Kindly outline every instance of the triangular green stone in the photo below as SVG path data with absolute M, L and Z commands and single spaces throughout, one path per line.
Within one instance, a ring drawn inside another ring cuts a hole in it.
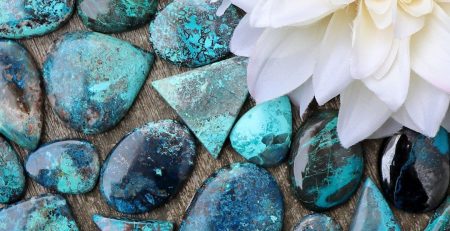
M 247 62 L 245 58 L 236 57 L 188 72 L 153 82 L 153 87 L 177 113 L 213 157 L 217 158 L 230 131 L 248 94 L 246 82 L 246 70 Z

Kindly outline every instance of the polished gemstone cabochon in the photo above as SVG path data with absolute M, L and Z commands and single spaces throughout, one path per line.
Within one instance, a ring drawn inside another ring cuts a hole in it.
M 342 229 L 340 225 L 330 217 L 324 214 L 311 214 L 302 218 L 298 224 L 294 227 L 293 231 L 342 231 Z
M 138 221 L 125 219 L 110 218 L 95 214 L 92 219 L 101 231 L 172 231 L 174 228 L 172 223 L 167 221 L 151 220 Z
M 19 199 L 23 194 L 25 190 L 25 185 L 26 181 L 24 173 L 24 170 L 17 154 L 9 143 L 0 136 L 0 203 L 4 204 L 13 202 Z

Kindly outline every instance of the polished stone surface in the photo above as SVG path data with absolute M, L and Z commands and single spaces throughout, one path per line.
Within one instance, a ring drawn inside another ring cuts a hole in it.
M 294 227 L 293 231 L 342 231 L 342 229 L 340 225 L 330 217 L 324 214 L 311 214 L 302 218 L 298 224 Z
M 231 146 L 242 156 L 250 162 L 267 167 L 278 165 L 284 160 L 289 150 L 291 144 L 292 130 L 292 118 L 291 105 L 288 97 L 285 96 L 257 105 L 242 116 L 235 125 L 230 135 Z
M 40 74 L 30 53 L 21 45 L 13 41 L 5 40 L 0 40 L 0 131 L 5 137 L 26 149 L 32 150 L 36 148 L 39 142 L 41 134 L 43 117 L 42 112 L 43 97 L 40 82 Z M 1 4 L 6 1 L 0 1 L 0 6 Z
M 150 40 L 158 56 L 174 64 L 189 67 L 197 67 L 210 64 L 223 58 L 229 54 L 229 44 L 232 34 L 240 19 L 237 9 L 233 5 L 220 17 L 216 15 L 217 10 L 221 3 L 221 1 L 200 0 L 174 0 L 161 11 L 150 25 Z
M 152 84 L 154 88 L 163 98 L 177 113 L 203 145 L 214 158 L 218 157 L 224 143 L 248 95 L 246 82 L 247 70 L 246 72 L 247 61 L 242 58 L 236 57 L 227 60 L 161 80 L 155 81 Z
M 35 181 L 41 185 L 52 190 L 62 193 L 71 194 L 76 194 L 85 193 L 91 191 L 96 184 L 99 175 L 100 167 L 99 157 L 95 148 L 90 142 L 82 140 L 63 140 L 45 144 L 34 152 L 28 155 L 25 168 L 29 176 Z
M 9 143 L 0 136 L 0 203 L 4 204 L 13 202 L 19 199 L 23 194 L 25 189 L 25 185 L 26 181 L 23 168 L 21 163 L 17 154 Z
M 365 182 L 360 193 L 360 197 L 352 219 L 352 222 L 350 226 L 350 231 L 365 231 L 369 230 L 390 231 L 400 231 L 401 229 L 395 218 L 393 213 L 377 187 L 369 177 Z
M 436 211 L 434 215 L 430 220 L 429 224 L 427 226 L 424 231 L 446 231 L 450 230 L 450 197 L 447 197 L 441 205 Z
M 116 33 L 134 29 L 149 22 L 151 18 L 157 11 L 158 0 L 83 0 L 79 0 L 77 5 L 78 13 L 84 25 L 93 30 L 105 33 Z
M 135 130 L 122 139 L 111 152 L 104 164 L 102 168 L 100 183 L 100 191 L 102 196 L 110 206 L 119 212 L 133 214 L 147 212 L 160 205 L 165 203 L 175 194 L 179 191 L 192 172 L 196 155 L 196 150 L 194 138 L 190 133 L 187 127 L 173 120 L 164 120 L 149 123 Z
M 361 144 L 357 144 L 347 149 L 343 148 L 340 144 L 336 128 L 338 120 L 336 111 L 320 111 L 306 119 L 305 123 L 301 126 L 293 142 L 291 150 L 291 158 L 289 162 L 291 182 L 297 197 L 302 204 L 307 208 L 314 211 L 324 211 L 340 205 L 349 200 L 351 196 L 355 193 L 360 183 L 363 173 L 364 168 L 363 149 Z
M 98 134 L 106 131 L 118 124 L 128 111 L 146 80 L 148 76 L 154 61 L 154 55 L 122 40 L 98 33 L 92 32 L 79 31 L 65 34 L 56 44 L 45 61 L 43 71 L 48 100 L 54 111 L 60 119 L 76 130 L 88 134 Z
M 45 194 L 46 195 L 37 196 L 10 206 L 0 209 L 0 230 L 11 231 L 79 231 L 76 223 L 72 216 L 72 214 L 68 204 L 62 196 L 57 195 Z
M 0 3 L 1 14 L 0 15 L 0 37 L 6 38 L 17 39 L 43 35 L 54 31 L 64 24 L 71 17 L 74 7 L 74 0 L 2 0 Z
M 450 179 L 449 154 L 449 141 L 447 132 L 442 128 L 434 138 L 428 138 L 418 133 L 408 129 L 404 129 L 386 140 L 381 150 L 380 172 L 382 181 L 381 185 L 386 198 L 394 204 L 397 208 L 412 212 L 420 212 L 429 211 L 437 208 L 447 195 L 447 191 Z
M 95 214 L 92 219 L 101 231 L 171 231 L 175 229 L 172 223 L 167 221 L 151 220 L 145 220 L 141 221 L 124 219 L 110 218 Z
M 283 200 L 283 196 L 277 183 L 270 173 L 263 169 L 251 163 L 235 163 L 219 170 L 203 183 L 202 187 L 198 190 L 189 207 L 180 226 L 180 231 L 203 230 L 247 230 L 251 231 L 258 230 L 276 231 L 282 229 L 284 211 Z

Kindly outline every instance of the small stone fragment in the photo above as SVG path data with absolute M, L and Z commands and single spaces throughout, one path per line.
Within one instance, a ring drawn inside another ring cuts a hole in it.
M 139 221 L 124 219 L 109 218 L 101 216 L 96 214 L 92 218 L 98 228 L 102 231 L 160 231 L 172 231 L 174 228 L 172 223 L 167 221 L 149 220 Z
M 433 217 L 431 219 L 428 225 L 425 229 L 424 231 L 446 231 L 450 230 L 450 197 L 447 197 L 447 198 L 437 210 Z
M 0 138 L 0 203 L 5 204 L 13 202 L 19 199 L 23 195 L 25 188 L 26 179 L 25 178 L 24 171 L 17 154 L 8 142 L 1 137 Z
M 311 214 L 302 218 L 298 224 L 294 227 L 293 231 L 342 231 L 342 230 L 341 226 L 337 223 L 330 217 L 324 214 Z

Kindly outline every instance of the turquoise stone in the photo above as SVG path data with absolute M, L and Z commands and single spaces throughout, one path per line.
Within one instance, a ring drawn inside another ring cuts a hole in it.
M 31 55 L 22 45 L 13 41 L 5 40 L 0 40 L 0 131 L 6 138 L 26 149 L 32 150 L 36 148 L 39 142 L 41 134 L 43 117 L 42 110 L 43 99 L 39 72 Z M 5 1 L 0 1 L 0 5 L 7 2 Z
M 76 130 L 88 134 L 98 134 L 106 131 L 118 124 L 128 111 L 148 76 L 154 61 L 154 56 L 150 53 L 140 49 L 127 42 L 105 35 L 93 32 L 78 31 L 65 34 L 56 44 L 44 63 L 43 72 L 47 96 L 54 112 L 58 115 L 60 119 Z
M 180 231 L 205 230 L 245 230 L 252 231 L 256 230 L 267 231 L 276 231 L 282 230 L 284 212 L 283 197 L 278 185 L 270 173 L 254 164 L 250 163 L 235 163 L 219 170 L 206 180 L 197 192 L 190 205 L 180 226 Z
M 4 208 L 0 210 L 0 230 L 11 231 L 57 231 L 77 231 L 79 230 L 75 221 L 72 216 L 72 214 L 68 204 L 62 196 L 47 194 L 45 195 L 37 196 L 10 206 Z
M 446 231 L 450 230 L 450 197 L 447 197 L 446 199 L 437 210 L 433 217 L 431 219 L 428 225 L 425 229 L 424 231 Z
M 25 189 L 25 185 L 26 181 L 23 168 L 21 164 L 17 154 L 8 142 L 1 137 L 0 138 L 0 203 L 4 204 L 13 202 L 17 200 L 22 196 Z
M 162 58 L 174 64 L 190 67 L 197 67 L 210 64 L 223 58 L 229 54 L 229 44 L 234 29 L 240 21 L 240 17 L 236 8 L 232 6 L 220 17 L 215 14 L 222 1 L 217 1 L 213 3 L 209 0 L 174 0 L 158 13 L 156 18 L 150 25 L 150 39 L 157 54 Z
M 250 162 L 267 167 L 278 165 L 284 160 L 290 148 L 292 132 L 292 118 L 291 105 L 288 97 L 285 96 L 257 105 L 241 117 L 233 129 L 230 135 L 231 146 L 241 155 Z
M 92 144 L 87 141 L 81 140 L 64 140 L 45 144 L 28 156 L 25 166 L 26 171 L 30 177 L 41 185 L 61 193 L 72 194 L 77 194 L 89 192 L 93 189 L 97 181 L 99 175 L 100 165 L 99 158 L 96 150 Z
M 151 220 L 140 221 L 134 220 L 120 219 L 103 217 L 103 216 L 95 214 L 92 218 L 98 228 L 102 231 L 172 231 L 174 228 L 172 223 L 167 221 Z
M 130 30 L 142 25 L 148 23 L 151 18 L 157 11 L 158 0 L 82 0 L 78 0 L 78 13 L 84 25 L 93 30 L 105 33 L 116 33 Z
M 0 15 L 0 37 L 6 38 L 17 39 L 43 35 L 54 31 L 64 24 L 71 16 L 74 6 L 74 0 L 2 0 L 0 3 L 1 14 Z
M 388 204 L 383 197 L 383 196 L 377 187 L 369 177 L 365 182 L 361 191 L 360 197 L 350 226 L 350 231 L 365 231 L 369 230 L 390 231 L 400 231 L 401 229 L 394 216 Z
M 337 121 L 338 119 L 336 111 L 321 111 L 311 116 L 300 128 L 295 138 L 291 148 L 290 171 L 291 182 L 298 199 L 306 208 L 316 211 L 324 211 L 340 205 L 349 200 L 356 191 L 362 178 L 364 168 L 363 149 L 361 144 L 357 144 L 347 149 L 343 148 L 340 143 L 337 132 Z
M 310 214 L 312 215 L 308 215 L 301 219 L 299 223 L 294 227 L 293 231 L 342 231 L 342 229 L 340 225 L 330 217 L 324 214 Z
M 163 98 L 177 113 L 213 157 L 217 158 L 228 135 L 248 95 L 246 81 L 246 60 L 242 58 L 236 57 L 224 61 L 171 77 L 153 82 L 152 84 L 155 89 Z

